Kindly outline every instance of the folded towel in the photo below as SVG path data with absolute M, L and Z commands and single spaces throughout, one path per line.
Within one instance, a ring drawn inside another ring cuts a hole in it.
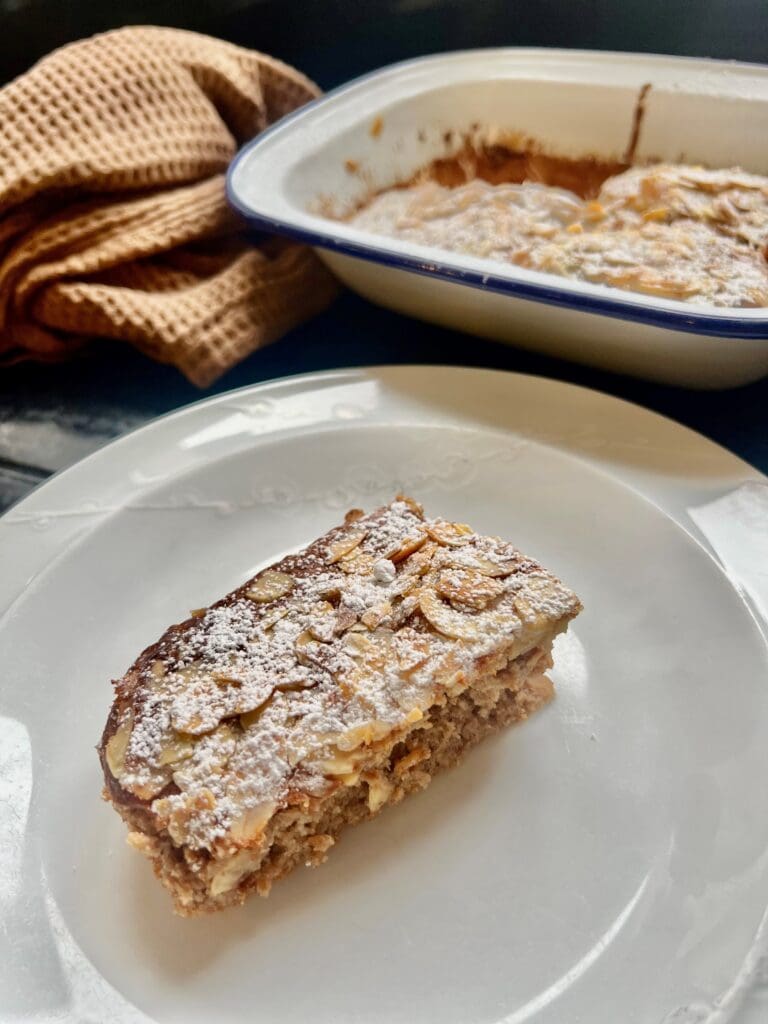
M 275 120 L 318 94 L 316 86 L 295 70 L 267 56 L 191 32 L 155 27 L 130 27 L 101 35 L 58 49 L 0 91 L 0 363 L 26 358 L 60 359 L 94 337 L 126 340 L 157 360 L 177 366 L 192 382 L 203 387 L 252 351 L 324 308 L 336 292 L 332 278 L 307 248 L 283 241 L 249 244 L 243 220 L 226 205 L 223 175 L 237 148 Z

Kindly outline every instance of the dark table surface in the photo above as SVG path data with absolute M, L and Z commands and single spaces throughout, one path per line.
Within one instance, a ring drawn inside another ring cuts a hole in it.
M 635 381 L 427 325 L 376 308 L 346 293 L 323 315 L 246 360 L 202 393 L 171 368 L 155 364 L 123 344 L 99 342 L 71 363 L 45 366 L 26 364 L 0 371 L 0 512 L 49 476 L 121 433 L 157 415 L 212 393 L 280 376 L 320 369 L 387 363 L 444 363 L 502 368 L 571 381 L 606 391 L 664 413 L 714 439 L 768 473 L 768 380 L 726 392 L 698 392 Z M 506 0 L 291 0 L 190 0 L 186 4 L 119 0 L 108 5 L 96 0 L 58 4 L 54 20 L 42 0 L 15 0 L 0 12 L 0 80 L 12 77 L 53 46 L 93 32 L 128 23 L 173 24 L 204 31 L 270 52 L 297 65 L 327 88 L 384 63 L 438 50 L 487 45 L 551 45 L 665 52 L 764 61 L 768 52 L 768 18 L 764 0 L 688 0 L 684 3 L 629 0 L 544 0 L 535 4 Z

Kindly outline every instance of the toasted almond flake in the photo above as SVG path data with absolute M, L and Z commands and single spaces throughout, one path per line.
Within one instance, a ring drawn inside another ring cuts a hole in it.
M 441 520 L 437 520 L 429 524 L 427 528 L 429 534 L 438 544 L 448 546 L 462 546 L 468 542 L 473 533 L 470 527 L 465 524 L 455 523 Z
M 387 601 L 377 606 L 367 610 L 361 617 L 361 622 L 372 631 L 390 616 L 392 612 L 392 605 Z
M 385 553 L 385 557 L 394 564 L 396 565 L 412 555 L 424 544 L 427 538 L 427 534 L 419 532 L 399 542 L 397 546 Z
M 262 835 L 266 826 L 277 808 L 277 804 L 273 801 L 264 801 L 248 809 L 234 821 L 230 829 L 230 836 L 237 843 L 244 846 L 250 844 Z
M 336 777 L 339 776 L 345 776 L 356 770 L 357 765 L 360 757 L 353 752 L 343 755 L 338 755 L 325 759 L 321 764 L 321 768 L 324 774 Z
M 246 590 L 246 594 L 250 599 L 259 603 L 267 603 L 285 596 L 293 590 L 295 582 L 291 576 L 285 573 L 269 569 L 259 576 Z
M 424 588 L 420 596 L 419 603 L 421 611 L 432 625 L 443 634 L 452 638 L 472 641 L 498 633 L 513 633 L 520 627 L 520 621 L 518 617 L 509 612 L 501 611 L 488 611 L 470 615 L 459 611 L 442 601 L 433 589 Z
M 649 222 L 658 221 L 662 221 L 666 219 L 670 212 L 667 207 L 660 206 L 644 211 L 643 214 L 643 220 Z
M 384 774 L 379 771 L 364 772 L 362 776 L 368 787 L 368 793 L 367 800 L 369 811 L 374 815 L 388 800 L 394 787 Z
M 365 539 L 367 531 L 363 530 L 351 530 L 330 544 L 327 549 L 327 559 L 330 564 L 334 564 L 354 550 Z
M 485 576 L 494 578 L 507 576 L 515 572 L 515 563 L 510 560 L 502 560 L 494 561 L 466 547 L 456 552 L 449 551 L 445 553 L 444 564 L 451 567 L 463 569 L 471 569 Z
M 353 657 L 363 657 L 374 649 L 373 643 L 366 635 L 355 632 L 351 632 L 346 635 L 344 641 L 344 651 Z
M 351 751 L 361 746 L 368 745 L 391 734 L 393 727 L 385 722 L 374 720 L 368 723 L 350 729 L 336 739 L 336 745 L 340 751 Z
M 257 723 L 272 698 L 269 698 L 257 707 L 250 710 L 239 715 L 239 721 L 242 729 L 246 731 Z
M 194 749 L 194 742 L 189 738 L 177 737 L 164 745 L 159 758 L 159 764 L 163 766 L 172 766 L 192 756 Z
M 472 570 L 462 569 L 451 569 L 440 572 L 436 588 L 439 595 L 449 601 L 455 607 L 471 608 L 475 610 L 483 610 L 493 601 L 504 593 L 504 586 L 495 579 Z
M 428 759 L 430 755 L 429 749 L 425 746 L 420 746 L 413 749 L 403 756 L 395 761 L 393 765 L 393 770 L 395 774 L 401 774 L 416 765 Z
M 129 710 L 125 715 L 118 727 L 106 744 L 105 755 L 109 769 L 113 777 L 119 782 L 124 771 L 126 755 L 132 732 L 133 715 Z
M 234 889 L 245 876 L 258 868 L 260 860 L 247 850 L 240 850 L 215 872 L 210 883 L 210 893 L 212 897 L 216 898 Z

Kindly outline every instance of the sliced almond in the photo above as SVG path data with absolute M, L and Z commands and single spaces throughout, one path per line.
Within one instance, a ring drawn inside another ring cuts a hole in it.
M 263 632 L 267 632 L 273 628 L 275 624 L 285 617 L 288 613 L 290 609 L 290 603 L 287 602 L 270 610 L 258 620 L 258 629 Z
M 429 534 L 438 544 L 452 547 L 465 545 L 473 534 L 472 530 L 467 524 L 455 523 L 441 520 L 437 520 L 428 524 L 427 529 Z
M 346 604 L 341 604 L 336 611 L 334 626 L 334 633 L 338 635 L 344 633 L 358 623 L 358 614 L 353 608 Z
M 297 652 L 310 644 L 315 643 L 314 637 L 312 635 L 308 630 L 305 630 L 297 636 L 295 642 L 295 647 Z
M 396 565 L 412 555 L 420 549 L 425 543 L 427 539 L 427 533 L 420 530 L 419 532 L 412 534 L 400 539 L 396 545 L 386 551 L 383 556 Z
M 173 766 L 191 757 L 194 752 L 194 744 L 191 739 L 177 736 L 164 744 L 161 750 L 158 762 L 161 766 Z
M 308 631 L 313 638 L 319 642 L 327 644 L 333 640 L 336 630 L 336 618 L 331 608 L 331 615 L 326 615 L 320 613 L 309 622 Z
M 407 626 L 399 632 L 395 644 L 398 666 L 400 673 L 407 677 L 427 662 L 432 653 L 432 645 L 428 634 L 419 632 Z
M 119 782 L 125 770 L 125 758 L 132 731 L 133 717 L 129 710 L 123 718 L 114 734 L 110 738 L 106 744 L 105 755 L 108 767 L 113 777 Z
M 246 596 L 259 603 L 267 603 L 285 596 L 291 592 L 295 585 L 295 580 L 288 574 L 278 571 L 268 569 L 261 574 L 249 587 L 246 591 Z
M 304 677 L 276 684 L 275 691 L 283 693 L 299 692 L 311 688 L 316 685 L 317 680 Z
M 512 603 L 520 617 L 527 625 L 532 625 L 545 616 L 544 608 L 553 603 L 557 604 L 561 598 L 565 600 L 567 593 L 563 585 L 542 573 L 529 573 L 516 582 L 518 587 L 511 591 Z
M 240 850 L 232 857 L 225 861 L 223 865 L 216 870 L 211 879 L 209 890 L 211 897 L 216 898 L 234 889 L 244 876 L 256 870 L 260 864 L 260 860 L 247 850 Z
M 537 616 L 535 609 L 529 600 L 519 595 L 513 598 L 513 605 L 521 620 L 527 623 L 534 622 Z
M 431 539 L 425 541 L 418 549 L 409 556 L 402 566 L 396 583 L 396 587 L 410 577 L 418 577 L 424 575 L 431 566 L 432 560 L 439 547 L 437 543 Z
M 243 679 L 237 675 L 235 667 L 231 670 L 225 671 L 211 671 L 211 677 L 217 685 L 224 687 L 229 686 L 239 687 L 243 685 Z
M 464 549 L 454 555 L 447 553 L 442 565 L 462 569 L 471 569 L 485 576 L 495 578 L 508 576 L 515 571 L 516 565 L 513 560 L 494 561 L 481 555 L 470 549 Z
M 494 600 L 501 596 L 504 592 L 504 586 L 495 579 L 484 575 L 476 571 L 467 569 L 449 569 L 441 572 L 437 584 L 437 592 L 455 606 L 463 606 L 477 610 L 483 610 Z
M 394 787 L 384 774 L 378 771 L 364 772 L 362 777 L 368 786 L 368 794 L 367 799 L 368 807 L 371 813 L 376 813 L 388 800 Z
M 356 548 L 367 535 L 367 531 L 354 529 L 344 534 L 327 547 L 327 559 L 330 564 L 337 562 L 344 556 L 348 554 Z
M 234 821 L 230 829 L 230 834 L 233 840 L 240 845 L 248 845 L 261 836 L 267 824 L 275 812 L 277 805 L 272 801 L 265 801 L 247 810 L 238 818 Z
M 345 653 L 355 658 L 360 658 L 372 652 L 374 646 L 372 642 L 366 635 L 356 632 L 350 632 L 345 636 L 343 641 Z
M 419 605 L 423 614 L 433 627 L 443 634 L 456 639 L 477 640 L 498 633 L 513 633 L 520 627 L 520 619 L 509 611 L 489 611 L 476 614 L 466 614 L 443 602 L 434 590 L 425 587 L 420 594 Z
M 357 548 L 340 559 L 337 564 L 340 569 L 347 575 L 368 575 L 372 573 L 376 559 L 374 555 Z
M 359 755 L 357 756 L 353 753 L 342 754 L 338 753 L 333 756 L 323 761 L 320 766 L 324 774 L 336 777 L 339 776 L 346 776 L 355 771 L 359 762 Z
M 350 751 L 362 746 L 368 745 L 391 734 L 393 727 L 387 723 L 377 720 L 373 720 L 365 724 L 354 727 L 339 736 L 336 740 L 336 746 L 341 751 Z
M 272 701 L 273 693 L 269 697 L 256 707 L 244 712 L 240 713 L 239 718 L 239 722 L 242 729 L 246 731 L 258 722 L 263 713 Z
M 420 746 L 413 749 L 406 754 L 395 761 L 393 765 L 393 770 L 395 774 L 401 774 L 417 764 L 418 764 L 429 758 L 430 752 L 428 748 L 424 746 Z
M 158 769 L 160 770 L 150 772 L 148 777 L 144 782 L 136 784 L 132 782 L 129 788 L 131 792 L 141 800 L 151 800 L 161 792 L 170 781 L 170 775 L 167 769 Z
M 420 519 L 423 519 L 424 510 L 422 506 L 416 501 L 406 495 L 398 494 L 396 500 L 406 505 L 414 515 Z
M 166 676 L 166 667 L 164 662 L 157 658 L 150 666 L 146 678 L 153 688 L 158 686 Z
M 387 601 L 366 610 L 359 619 L 367 627 L 372 630 L 376 628 L 392 614 L 392 605 Z

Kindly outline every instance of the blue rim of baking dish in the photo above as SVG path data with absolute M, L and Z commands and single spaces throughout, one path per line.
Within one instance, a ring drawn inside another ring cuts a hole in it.
M 300 242 L 385 266 L 482 290 L 544 304 L 677 331 L 715 337 L 754 340 L 768 339 L 768 311 L 762 319 L 702 313 L 640 305 L 625 297 L 632 293 L 620 290 L 622 298 L 573 292 L 553 284 L 526 281 L 444 262 L 404 253 L 373 242 L 358 242 L 340 239 L 329 232 L 299 226 L 288 220 L 256 212 L 241 200 L 233 183 L 233 177 L 241 162 L 277 132 L 284 130 L 289 123 L 307 116 L 330 100 L 360 84 L 392 71 L 448 56 L 438 54 L 393 63 L 354 78 L 281 118 L 240 149 L 228 167 L 225 182 L 226 197 L 231 206 L 245 218 L 252 229 L 290 238 Z M 696 62 L 697 58 L 678 58 L 682 61 Z M 542 274 L 548 278 L 556 275 Z M 470 53 L 476 51 L 452 51 Z

